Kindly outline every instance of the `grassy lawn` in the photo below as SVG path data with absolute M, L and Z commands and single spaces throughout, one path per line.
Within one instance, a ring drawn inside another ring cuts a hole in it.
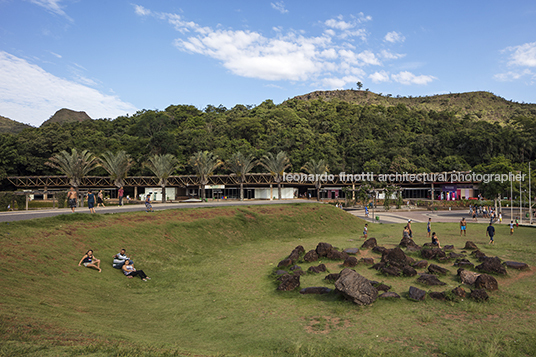
M 468 299 L 446 302 L 427 299 L 421 303 L 407 300 L 407 292 L 412 285 L 428 291 L 450 290 L 460 285 L 453 262 L 440 264 L 452 273 L 440 278 L 447 286 L 429 288 L 416 282 L 416 277 L 388 278 L 362 264 L 355 268 L 362 276 L 388 284 L 403 298 L 395 301 L 378 299 L 372 306 L 360 307 L 335 295 L 300 295 L 298 291 L 279 293 L 273 273 L 278 263 L 298 245 L 303 245 L 306 251 L 314 249 L 319 242 L 327 242 L 341 249 L 361 246 L 363 240 L 360 236 L 364 222 L 332 206 L 313 204 L 190 209 L 105 215 L 74 214 L 32 221 L 0 224 L 0 356 L 344 356 L 536 356 L 535 277 L 533 267 L 536 263 L 535 230 L 521 227 L 510 237 L 507 225 L 497 226 L 496 246 L 488 246 L 484 224 L 468 223 L 468 237 L 460 237 L 457 223 L 433 223 L 442 245 L 453 244 L 459 253 L 467 240 L 474 241 L 486 255 L 528 263 L 531 271 L 508 270 L 508 276 L 496 276 L 500 291 L 490 292 L 489 302 L 479 303 Z M 112 256 L 124 247 L 139 269 L 143 269 L 153 280 L 128 279 L 111 266 Z M 392 249 L 401 239 L 402 225 L 369 224 L 369 237 L 376 237 L 379 244 Z M 340 272 L 342 262 L 322 261 L 329 268 L 329 273 L 301 277 L 301 286 L 335 286 L 323 280 L 326 274 Z M 102 262 L 103 272 L 76 266 L 86 250 L 91 248 Z M 428 242 L 425 223 L 412 225 L 417 244 Z M 379 262 L 381 255 L 362 250 L 358 257 L 372 257 Z M 298 263 L 305 270 L 316 263 Z

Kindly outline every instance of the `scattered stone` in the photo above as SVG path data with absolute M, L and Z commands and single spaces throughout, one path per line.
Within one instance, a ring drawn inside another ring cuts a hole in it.
M 317 255 L 316 250 L 312 250 L 308 252 L 307 252 L 304 257 L 304 261 L 309 262 L 313 262 L 318 260 L 319 258 L 318 253 Z
M 475 289 L 474 291 L 473 289 L 469 295 L 469 297 L 470 297 L 476 301 L 486 301 L 490 298 L 489 297 L 487 293 L 484 289 Z
M 331 249 L 333 250 L 329 250 L 326 255 L 326 258 L 332 260 L 345 260 L 349 257 L 346 253 L 338 251 L 339 250 Z
M 479 259 L 483 257 L 486 257 L 485 253 L 481 252 L 480 250 L 476 250 L 471 253 L 471 256 L 472 254 L 475 258 Z
M 348 248 L 343 251 L 343 252 L 350 255 L 357 255 L 359 253 L 359 249 L 357 248 Z
M 302 269 L 299 265 L 295 265 L 289 268 L 291 269 L 289 270 L 293 271 L 298 269 L 300 270 Z
M 412 267 L 408 265 L 402 269 L 402 273 L 404 276 L 411 277 L 417 275 L 417 271 Z
M 446 285 L 446 283 L 442 282 L 438 279 L 436 275 L 422 273 L 424 274 L 420 274 L 420 277 L 416 281 L 422 284 L 431 286 L 440 285 Z
M 522 270 L 529 269 L 529 267 L 526 263 L 510 261 L 507 261 L 503 263 L 507 268 L 517 269 L 518 270 Z
M 409 289 L 409 298 L 416 301 L 422 301 L 425 299 L 426 293 L 425 291 L 412 286 Z
M 454 250 L 454 245 L 445 245 L 443 248 L 444 251 L 450 250 Z
M 306 274 L 303 270 L 299 269 L 297 269 L 293 271 L 293 275 L 296 275 L 301 276 Z
M 300 290 L 300 294 L 326 294 L 331 292 L 333 290 L 326 287 L 308 287 Z
M 406 249 L 407 251 L 412 252 L 416 252 L 421 250 L 423 248 L 418 245 L 414 245 L 416 246 L 408 246 Z
M 289 256 L 289 260 L 290 259 L 294 261 L 297 261 L 301 255 L 301 254 L 305 253 L 305 250 L 303 246 L 299 245 L 293 250 Z
M 361 262 L 368 265 L 373 265 L 374 263 L 374 259 L 372 258 L 361 258 L 360 261 Z
M 412 246 L 417 246 L 417 244 L 411 238 L 405 237 L 406 238 L 402 238 L 401 242 L 400 240 L 399 246 L 407 248 L 407 247 Z
M 326 280 L 331 281 L 335 281 L 339 279 L 340 278 L 340 274 L 338 273 L 331 273 L 333 274 L 329 274 L 323 279 Z
M 391 298 L 400 299 L 400 297 L 397 293 L 387 291 L 389 292 L 385 292 L 378 296 L 378 298 Z
M 498 284 L 497 280 L 493 277 L 489 275 L 485 274 L 482 274 L 476 279 L 475 284 L 475 288 L 480 289 L 484 289 L 489 291 L 493 291 L 498 290 Z
M 448 273 L 449 271 L 446 269 L 437 265 L 433 264 L 432 264 L 428 267 L 428 271 L 432 274 L 437 274 L 444 275 Z
M 507 274 L 506 270 L 498 257 L 493 257 L 487 259 L 481 264 L 475 267 L 477 270 L 488 273 L 493 273 L 502 275 L 506 275 Z
M 388 252 L 390 250 L 382 246 L 375 246 L 372 250 L 372 251 L 383 255 L 384 254 Z
M 386 291 L 390 290 L 390 287 L 387 285 L 382 283 L 376 282 L 371 282 L 372 285 L 379 291 Z
M 455 288 L 451 291 L 455 296 L 462 297 L 462 298 L 466 296 L 466 294 L 465 290 L 461 287 L 456 287 L 458 288 Z
M 429 260 L 433 259 L 446 258 L 446 254 L 439 248 L 431 248 L 431 249 L 423 247 L 420 252 L 421 252 L 421 257 L 425 259 Z
M 358 263 L 358 262 L 357 258 L 353 257 L 349 257 L 344 261 L 343 266 L 348 267 L 355 267 Z
M 455 263 L 453 264 L 454 266 L 467 267 L 474 267 L 474 264 L 468 260 L 464 258 L 460 259 L 457 259 Z
M 300 277 L 296 275 L 284 275 L 280 277 L 281 279 L 281 283 L 278 287 L 277 290 L 282 291 L 291 291 L 300 286 Z
M 463 284 L 472 285 L 474 284 L 476 280 L 480 275 L 479 273 L 468 271 L 462 268 L 458 269 L 458 275 L 460 279 Z
M 278 263 L 277 267 L 286 267 L 290 266 L 294 263 L 292 259 L 286 258 Z
M 446 292 L 431 292 L 428 294 L 431 298 L 444 301 L 447 300 L 447 296 Z
M 455 259 L 464 258 L 465 256 L 465 254 L 461 254 L 452 252 L 450 252 L 448 256 L 450 258 Z
M 370 238 L 366 240 L 361 247 L 361 249 L 371 249 L 377 246 L 377 242 L 375 238 Z
M 371 285 L 369 280 L 365 278 L 353 270 L 346 268 L 341 271 L 339 279 L 335 283 L 336 290 L 342 294 L 348 299 L 359 305 L 368 305 L 374 302 L 378 295 L 378 290 Z
M 326 272 L 327 270 L 325 264 L 321 264 L 317 266 L 313 266 L 309 267 L 308 271 L 314 273 Z
M 384 266 L 381 270 L 381 272 L 387 275 L 394 276 L 398 276 L 401 274 L 401 270 L 395 266 Z
M 316 253 L 317 253 L 319 257 L 323 257 L 327 256 L 328 252 L 333 249 L 333 246 L 331 244 L 322 242 L 318 244 L 316 248 Z
M 391 250 L 390 250 L 382 255 L 381 263 L 382 262 L 386 263 L 389 266 L 397 267 L 398 268 L 402 268 L 407 265 L 408 265 L 408 261 L 407 257 L 403 251 L 398 247 L 395 248 Z
M 478 248 L 475 243 L 474 243 L 471 241 L 466 241 L 466 243 L 463 249 L 473 250 L 477 250 Z
M 428 261 L 426 260 L 420 260 L 413 264 L 413 267 L 418 269 L 425 268 L 428 266 Z
M 282 275 L 288 274 L 288 272 L 283 270 L 277 270 L 276 269 L 275 274 L 279 276 Z
M 387 265 L 384 263 L 380 262 L 375 264 L 370 268 L 380 271 Z

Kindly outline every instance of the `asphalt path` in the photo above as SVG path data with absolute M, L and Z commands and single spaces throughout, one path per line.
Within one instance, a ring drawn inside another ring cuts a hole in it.
M 298 199 L 291 200 L 251 200 L 243 201 L 227 200 L 203 202 L 161 203 L 152 203 L 152 207 L 156 211 L 171 209 L 213 207 L 242 206 L 259 205 L 286 204 L 299 203 L 314 203 L 317 201 Z M 0 212 L 0 222 L 9 222 L 26 220 L 49 217 L 67 214 L 72 214 L 70 207 L 59 209 L 47 209 Z M 96 214 L 106 214 L 130 212 L 146 211 L 145 204 L 126 204 L 122 206 L 110 205 L 103 207 L 95 207 Z M 74 211 L 78 213 L 90 214 L 88 207 L 79 207 Z

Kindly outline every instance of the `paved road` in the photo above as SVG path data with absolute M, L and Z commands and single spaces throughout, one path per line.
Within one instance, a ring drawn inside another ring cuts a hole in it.
M 289 204 L 302 202 L 311 203 L 316 202 L 309 200 L 296 199 L 292 200 L 267 200 L 227 201 L 194 202 L 184 203 L 153 203 L 153 208 L 155 211 L 168 209 L 185 208 L 214 207 L 259 205 L 282 204 Z M 26 220 L 38 218 L 51 217 L 66 214 L 71 214 L 70 208 L 64 208 L 60 209 L 47 209 L 23 211 L 0 212 L 0 222 L 8 222 Z M 128 204 L 121 207 L 117 206 L 111 206 L 95 208 L 97 214 L 131 212 L 146 210 L 144 204 Z M 76 212 L 89 214 L 89 209 L 86 207 L 76 208 Z

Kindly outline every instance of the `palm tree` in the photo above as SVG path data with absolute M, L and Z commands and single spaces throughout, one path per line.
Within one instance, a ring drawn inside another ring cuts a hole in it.
M 208 177 L 213 174 L 216 168 L 223 164 L 223 162 L 219 160 L 217 156 L 210 152 L 206 151 L 199 151 L 191 156 L 189 161 L 190 165 L 194 168 L 199 179 L 199 184 L 201 191 L 201 198 L 204 202 L 206 195 L 205 190 L 205 186 L 208 182 Z
M 114 154 L 113 152 L 109 151 L 101 155 L 100 163 L 103 168 L 109 173 L 111 178 L 114 182 L 114 185 L 119 188 L 123 186 L 123 181 L 127 176 L 129 170 L 133 164 L 133 162 L 129 154 L 127 154 L 125 150 L 121 150 Z
M 162 188 L 162 203 L 165 203 L 166 199 L 165 189 L 169 176 L 179 167 L 178 160 L 174 155 L 170 154 L 160 155 L 156 154 L 151 156 L 148 161 L 144 163 L 144 166 L 151 170 L 155 176 L 159 179 L 159 184 Z
M 92 170 L 99 166 L 97 158 L 87 150 L 80 152 L 73 148 L 70 154 L 65 150 L 52 156 L 45 164 L 51 167 L 59 170 L 68 177 L 70 185 L 76 190 L 77 198 L 78 196 L 78 189 L 82 179 Z
M 240 152 L 239 152 L 232 155 L 230 159 L 226 163 L 226 165 L 234 174 L 238 176 L 240 183 L 240 200 L 243 201 L 244 197 L 243 186 L 244 181 L 245 183 L 245 175 L 249 173 L 257 164 L 254 160 L 254 158 L 252 154 L 246 156 Z
M 317 202 L 320 198 L 321 181 L 320 176 L 328 172 L 328 165 L 325 160 L 321 159 L 317 161 L 312 159 L 306 163 L 301 169 L 314 176 L 315 180 L 315 186 L 317 193 Z
M 280 151 L 277 155 L 271 154 L 273 153 L 268 153 L 262 157 L 259 163 L 267 169 L 274 177 L 274 179 L 278 186 L 278 199 L 281 200 L 281 180 L 285 170 L 291 166 L 289 159 L 284 151 Z

